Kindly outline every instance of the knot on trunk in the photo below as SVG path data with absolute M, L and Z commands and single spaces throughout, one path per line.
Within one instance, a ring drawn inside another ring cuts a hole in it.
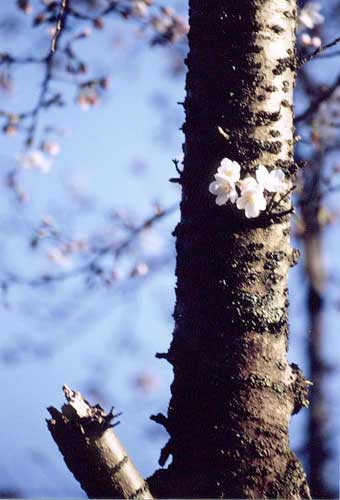
M 293 373 L 295 379 L 292 385 L 293 396 L 294 400 L 294 406 L 292 414 L 298 413 L 302 407 L 308 407 L 309 403 L 308 396 L 309 386 L 313 385 L 311 381 L 306 380 L 300 368 L 296 364 L 292 363 L 290 366 Z

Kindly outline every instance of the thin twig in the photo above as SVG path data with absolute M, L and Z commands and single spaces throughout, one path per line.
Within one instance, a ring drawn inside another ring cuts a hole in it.
M 340 84 L 340 73 L 333 84 L 326 90 L 320 94 L 317 98 L 313 100 L 308 108 L 303 112 L 295 117 L 295 123 L 302 121 L 317 112 L 319 108 L 322 103 L 330 98 Z
M 284 200 L 295 190 L 296 186 L 294 184 L 288 191 L 281 196 L 279 200 L 270 207 L 270 210 L 269 215 L 279 215 L 274 213 L 273 214 L 273 210 L 279 206 L 283 200 Z M 292 212 L 290 208 L 288 213 Z
M 38 124 L 40 111 L 45 105 L 45 99 L 48 93 L 52 77 L 53 59 L 57 49 L 58 42 L 65 27 L 68 10 L 68 4 L 69 0 L 61 0 L 61 6 L 57 21 L 54 35 L 52 39 L 50 51 L 45 60 L 46 62 L 45 73 L 37 103 L 31 113 L 32 117 L 32 121 L 28 132 L 28 136 L 26 140 L 26 146 L 30 147 L 34 141 L 34 137 Z
M 0 65 L 4 64 L 8 65 L 17 64 L 23 65 L 30 64 L 40 64 L 45 63 L 46 59 L 45 57 L 39 58 L 31 56 L 27 57 L 15 57 L 10 54 L 3 52 L 1 53 L 0 54 Z
M 59 38 L 61 33 L 65 26 L 68 8 L 68 6 L 69 0 L 61 0 L 61 5 L 59 14 L 57 19 L 54 36 L 53 36 L 51 44 L 51 52 L 52 54 L 56 52 Z
M 64 33 L 67 20 L 70 17 L 85 21 L 90 21 L 94 23 L 102 18 L 111 14 L 116 14 L 126 19 L 131 18 L 137 20 L 139 16 L 133 14 L 132 6 L 126 7 L 125 2 L 118 0 L 108 0 L 106 7 L 98 12 L 95 16 L 87 13 L 78 12 L 70 0 L 59 0 L 59 2 L 53 2 L 53 18 L 56 17 L 55 32 L 49 45 L 47 54 L 43 58 L 38 58 L 34 56 L 22 57 L 17 57 L 5 52 L 0 52 L 0 66 L 35 64 L 41 64 L 43 71 L 43 76 L 41 84 L 41 90 L 36 102 L 30 110 L 19 113 L 14 113 L 0 110 L 0 117 L 10 118 L 14 117 L 16 122 L 17 128 L 25 129 L 23 122 L 26 120 L 31 120 L 27 127 L 27 134 L 25 142 L 26 148 L 31 147 L 33 144 L 39 123 L 40 115 L 43 110 L 51 105 L 57 105 L 61 104 L 60 93 L 56 94 L 51 100 L 45 100 L 50 90 L 52 79 L 54 82 L 53 65 L 53 58 L 58 50 L 68 58 L 70 63 L 74 62 L 76 58 L 68 43 L 63 49 L 59 49 L 61 37 Z M 157 29 L 153 24 L 154 16 L 150 15 L 143 23 L 146 27 L 150 25 L 155 33 L 152 38 L 151 43 L 160 35 Z M 49 5 L 46 7 L 42 17 L 38 24 L 45 22 L 50 22 L 50 17 L 49 13 L 50 9 Z M 161 38 L 163 44 L 176 40 L 164 33 Z M 173 25 L 169 30 L 175 29 L 179 18 L 173 15 L 170 19 L 175 20 Z M 164 9 L 158 5 L 157 9 L 164 14 Z M 59 3 L 60 6 L 58 16 L 55 12 Z M 81 68 L 86 69 L 86 65 L 82 64 L 78 61 Z M 76 37 L 76 39 L 82 38 L 86 35 Z
M 38 287 L 50 283 L 63 281 L 71 278 L 75 278 L 93 270 L 98 269 L 98 261 L 103 257 L 111 252 L 115 258 L 119 258 L 122 254 L 142 232 L 144 230 L 148 228 L 156 222 L 169 215 L 179 208 L 177 203 L 161 211 L 160 211 L 148 218 L 141 224 L 133 229 L 129 236 L 119 244 L 115 246 L 111 243 L 100 248 L 96 251 L 96 255 L 86 263 L 66 272 L 62 272 L 49 275 L 49 274 L 31 278 L 29 277 L 24 277 L 7 271 L 1 281 L 7 285 L 13 284 L 34 287 Z
M 319 56 L 318 55 L 318 59 L 328 59 L 336 57 L 339 57 L 340 55 L 340 50 L 336 50 L 338 51 L 335 51 L 329 54 L 323 54 Z
M 339 44 L 340 42 L 340 37 L 338 37 L 329 43 L 321 46 L 315 50 L 310 54 L 300 59 L 299 65 L 301 68 L 301 66 L 315 58 L 325 51 Z

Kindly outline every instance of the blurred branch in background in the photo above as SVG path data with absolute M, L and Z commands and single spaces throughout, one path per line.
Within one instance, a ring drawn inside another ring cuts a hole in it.
M 327 367 L 323 357 L 323 344 L 325 336 L 323 332 L 323 316 L 326 293 L 326 279 L 323 261 L 322 246 L 322 239 L 323 225 L 321 219 L 323 210 L 321 192 L 322 167 L 324 158 L 321 152 L 317 152 L 311 160 L 304 172 L 304 180 L 303 193 L 301 201 L 302 209 L 302 222 L 304 226 L 303 238 L 304 252 L 304 266 L 307 284 L 308 335 L 307 339 L 308 345 L 309 379 L 313 381 L 313 386 L 310 391 L 310 406 L 308 416 L 308 437 L 306 441 L 306 451 L 308 459 L 311 492 L 314 498 L 333 498 L 333 493 L 329 487 L 326 477 L 326 469 L 327 461 L 331 458 L 328 433 L 329 421 L 325 393 L 325 382 L 327 371 Z
M 98 30 L 102 30 L 104 26 L 104 19 L 111 14 L 127 20 L 131 19 L 140 23 L 140 29 L 144 32 L 151 31 L 150 40 L 150 45 L 164 45 L 176 43 L 186 35 L 188 28 L 183 19 L 176 15 L 172 8 L 164 7 L 153 7 L 153 0 L 113 0 L 107 0 L 105 9 L 99 9 L 102 2 L 89 2 L 85 0 L 78 2 L 80 10 L 75 9 L 68 1 L 63 0 L 61 4 L 57 1 L 46 2 L 44 8 L 33 18 L 33 27 L 47 26 L 52 39 L 51 44 L 46 55 L 40 59 L 34 56 L 23 57 L 17 57 L 6 52 L 0 53 L 0 65 L 4 66 L 9 80 L 10 78 L 10 66 L 15 65 L 26 65 L 31 64 L 43 66 L 43 78 L 38 99 L 34 107 L 26 112 L 16 113 L 0 110 L 0 114 L 5 120 L 4 130 L 11 134 L 21 130 L 26 131 L 26 138 L 25 143 L 27 148 L 31 147 L 36 139 L 36 134 L 40 112 L 54 106 L 61 106 L 65 105 L 61 91 L 50 91 L 51 83 L 58 80 L 60 70 L 70 77 L 80 77 L 88 72 L 88 64 L 78 56 L 74 46 L 75 42 L 91 36 L 91 31 L 88 27 L 88 21 Z M 107 88 L 108 83 L 106 78 L 101 78 L 80 82 L 74 82 L 78 88 L 77 102 L 82 106 L 93 106 L 97 103 L 100 91 Z M 19 0 L 16 5 L 28 15 L 32 12 L 31 1 Z M 78 22 L 67 31 L 67 17 L 74 17 Z M 69 38 L 68 42 L 61 46 L 61 40 L 64 35 L 70 35 L 75 29 L 79 30 Z M 59 55 L 63 58 L 54 65 L 54 57 L 57 51 L 57 42 Z M 93 13 L 88 15 L 89 3 Z M 26 120 L 30 118 L 30 125 L 26 127 Z M 85 21 L 86 27 L 81 29 Z
M 37 277 L 26 277 L 7 271 L 3 272 L 2 283 L 3 292 L 7 291 L 13 285 L 25 285 L 31 287 L 36 287 L 59 281 L 63 281 L 83 275 L 87 278 L 94 275 L 108 285 L 115 280 L 115 276 L 112 270 L 112 264 L 108 270 L 101 263 L 101 259 L 109 255 L 112 257 L 115 266 L 116 262 L 144 231 L 149 230 L 156 222 L 178 210 L 178 204 L 163 209 L 157 205 L 155 213 L 145 220 L 140 225 L 135 226 L 130 223 L 126 228 L 129 234 L 123 241 L 111 242 L 105 245 L 93 246 L 84 241 L 80 242 L 68 242 L 68 244 L 55 247 L 52 254 L 50 250 L 50 259 L 62 263 L 67 263 L 68 256 L 73 253 L 86 250 L 90 257 L 86 263 L 67 271 L 53 274 L 47 274 Z M 148 271 L 146 264 L 141 263 L 131 270 L 131 277 L 144 274 Z M 46 237 L 46 234 L 42 235 L 41 229 L 37 236 L 38 240 L 33 240 L 37 246 L 39 238 Z M 53 235 L 53 227 L 48 227 L 48 229 Z
M 303 242 L 304 270 L 307 282 L 307 295 L 306 306 L 308 315 L 307 324 L 307 356 L 309 368 L 308 378 L 313 381 L 310 399 L 310 407 L 308 415 L 308 432 L 305 442 L 305 451 L 308 464 L 309 481 L 313 498 L 335 498 L 337 492 L 332 490 L 327 477 L 328 462 L 334 459 L 334 453 L 331 449 L 330 431 L 331 421 L 326 393 L 326 380 L 331 370 L 325 361 L 323 352 L 327 333 L 324 329 L 324 316 L 327 293 L 327 281 L 322 248 L 323 233 L 325 228 L 334 222 L 337 216 L 327 210 L 327 196 L 335 189 L 338 176 L 338 167 L 329 167 L 328 154 L 340 149 L 339 134 L 335 125 L 340 116 L 339 76 L 330 87 L 317 85 L 306 71 L 302 69 L 301 78 L 305 92 L 309 97 L 310 103 L 306 110 L 296 117 L 297 124 L 306 120 L 310 130 L 310 139 L 312 148 L 309 152 L 302 171 L 299 204 L 301 208 L 301 223 L 298 235 Z M 298 149 L 297 160 L 302 161 L 301 145 Z

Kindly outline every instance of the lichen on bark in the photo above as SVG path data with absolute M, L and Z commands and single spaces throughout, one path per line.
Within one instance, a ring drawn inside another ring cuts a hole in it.
M 301 465 L 289 447 L 288 428 L 291 415 L 306 403 L 306 384 L 300 369 L 287 363 L 288 325 L 287 279 L 289 267 L 295 263 L 296 255 L 290 244 L 290 219 L 288 215 L 275 218 L 264 216 L 249 221 L 232 205 L 217 207 L 208 187 L 222 158 L 227 157 L 240 163 L 243 175 L 252 174 L 260 163 L 269 169 L 282 168 L 291 184 L 296 170 L 293 157 L 293 89 L 296 69 L 295 38 L 296 5 L 294 0 L 190 0 L 190 26 L 185 108 L 185 155 L 181 183 L 182 187 L 181 220 L 175 231 L 177 248 L 175 327 L 171 347 L 165 357 L 173 365 L 174 375 L 167 418 L 155 418 L 164 425 L 171 436 L 162 458 L 171 453 L 173 461 L 168 468 L 157 471 L 149 480 L 151 491 L 158 497 L 216 498 L 309 498 L 309 491 Z M 283 213 L 290 207 L 288 197 L 279 205 Z

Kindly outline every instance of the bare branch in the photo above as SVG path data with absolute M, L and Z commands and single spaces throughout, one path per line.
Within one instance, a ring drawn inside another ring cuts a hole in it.
M 48 283 L 63 281 L 68 279 L 73 278 L 98 270 L 99 266 L 98 261 L 106 255 L 111 253 L 115 258 L 119 258 L 130 246 L 141 233 L 144 230 L 151 227 L 156 222 L 171 214 L 178 209 L 178 204 L 174 204 L 166 209 L 160 209 L 154 214 L 146 219 L 138 226 L 133 228 L 129 236 L 118 244 L 116 245 L 111 243 L 97 249 L 95 255 L 88 262 L 68 271 L 53 274 L 49 274 L 31 278 L 22 276 L 9 272 L 4 273 L 3 281 L 7 286 L 12 284 L 21 285 L 32 287 L 37 287 L 45 285 Z
M 334 83 L 323 92 L 322 92 L 313 100 L 308 108 L 303 112 L 295 117 L 295 123 L 305 120 L 316 112 L 317 112 L 321 104 L 325 101 L 330 98 L 340 84 L 340 73 L 334 82 Z
M 63 389 L 67 402 L 62 408 L 61 412 L 53 407 L 47 408 L 52 418 L 47 421 L 48 428 L 60 451 L 69 469 L 75 477 L 89 498 L 128 498 L 153 499 L 148 487 L 128 456 L 126 451 L 112 428 L 118 424 L 111 421 L 119 415 L 114 415 L 111 410 L 107 415 L 99 405 L 91 406 L 79 392 L 73 391 L 64 385 Z
M 61 6 L 57 21 L 54 35 L 52 39 L 51 48 L 51 53 L 55 53 L 57 49 L 58 40 L 61 33 L 65 25 L 68 12 L 68 5 L 69 1 L 67 0 L 62 0 L 61 2 Z
M 80 21 L 90 22 L 99 29 L 103 28 L 103 18 L 113 14 L 125 19 L 131 19 L 138 22 L 141 30 L 150 34 L 150 45 L 163 45 L 172 44 L 183 39 L 188 30 L 187 23 L 170 9 L 159 6 L 152 6 L 150 0 L 143 0 L 144 12 L 135 7 L 133 2 L 122 0 L 108 0 L 106 7 L 95 15 L 90 14 L 76 10 L 69 0 L 61 0 L 45 5 L 45 9 L 36 16 L 34 22 L 35 26 L 54 23 L 55 30 L 48 52 L 44 57 L 38 58 L 33 55 L 25 57 L 17 57 L 5 52 L 0 52 L 0 65 L 6 66 L 17 65 L 40 64 L 43 71 L 40 91 L 35 104 L 29 110 L 19 113 L 0 110 L 0 114 L 7 122 L 3 128 L 6 132 L 14 125 L 16 130 L 21 129 L 26 135 L 25 146 L 30 149 L 36 138 L 41 112 L 52 106 L 60 106 L 64 104 L 62 91 L 60 91 L 49 97 L 52 82 L 56 82 L 53 59 L 57 51 L 66 58 L 66 73 L 73 75 L 80 75 L 87 71 L 87 64 L 77 56 L 71 45 L 75 41 L 87 37 L 86 30 L 76 35 L 63 47 L 59 48 L 61 38 L 64 34 L 67 18 L 71 17 Z M 104 79 L 95 79 L 90 82 L 76 83 L 79 89 L 89 89 L 93 87 L 106 88 Z M 27 119 L 28 127 L 23 125 Z M 57 14 L 58 4 L 60 4 L 60 8 Z M 154 13 L 149 12 L 152 8 Z
M 339 44 L 340 42 L 340 37 L 338 37 L 329 43 L 321 46 L 315 50 L 311 53 L 301 59 L 299 65 L 301 66 L 317 57 L 325 51 Z
M 318 55 L 318 59 L 328 59 L 336 57 L 339 57 L 340 55 L 340 50 L 336 50 L 338 51 L 335 51 L 329 54 L 323 54 L 319 56 Z

